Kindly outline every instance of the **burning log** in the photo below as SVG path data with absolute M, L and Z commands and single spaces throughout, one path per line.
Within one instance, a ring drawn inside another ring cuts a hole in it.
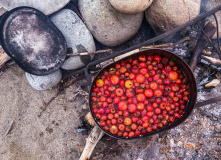
M 208 22 L 203 29 L 205 33 L 205 34 L 202 32 L 197 42 L 196 47 L 192 56 L 192 58 L 190 62 L 190 67 L 193 71 L 195 69 L 198 61 L 203 49 L 208 42 L 207 39 L 207 37 L 210 38 L 215 34 L 216 30 L 216 28 L 212 22 Z
M 221 67 L 221 60 L 218 60 L 214 58 L 203 55 L 202 54 L 202 58 L 207 61 L 213 65 L 218 66 L 216 67 Z

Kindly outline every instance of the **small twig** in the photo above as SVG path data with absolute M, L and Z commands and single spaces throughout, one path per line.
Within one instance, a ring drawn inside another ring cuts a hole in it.
M 44 104 L 44 107 L 38 116 L 38 117 L 42 117 L 40 116 L 42 115 L 44 111 L 46 111 L 47 108 L 55 98 L 59 97 L 58 96 L 61 92 L 62 91 L 66 88 L 73 84 L 74 83 L 85 78 L 84 76 L 77 78 L 69 83 L 67 83 L 64 87 L 61 82 L 59 83 L 58 87 L 57 92 L 48 102 Z
M 174 42 L 174 46 L 178 45 L 186 41 L 189 41 L 190 39 L 190 37 L 184 37 L 184 38 L 175 43 Z
M 7 136 L 10 132 L 12 129 L 14 122 L 14 120 L 13 120 L 10 125 L 6 132 L 5 136 Z
M 60 88 L 59 86 L 57 92 L 45 105 L 44 103 L 44 107 L 38 116 L 38 117 L 42 117 L 40 116 L 42 115 L 44 111 L 46 111 L 47 108 L 54 99 L 57 98 L 61 91 L 59 88 Z
M 66 88 L 73 84 L 74 83 L 85 78 L 85 76 L 80 76 L 82 77 L 77 78 L 70 82 L 65 85 L 64 88 Z
M 104 53 L 108 53 L 112 52 L 112 49 L 109 49 L 105 50 L 101 50 L 93 52 L 89 52 L 75 53 L 68 54 L 66 55 L 70 57 L 71 56 L 79 56 L 90 55 Z
M 186 41 L 190 40 L 190 38 L 188 37 L 184 37 L 184 38 L 175 43 L 168 43 L 156 45 L 154 44 L 149 46 L 145 46 L 141 47 L 140 51 L 141 50 L 155 48 L 159 48 L 164 49 L 165 48 L 172 49 L 176 46 Z
M 145 46 L 141 47 L 141 50 L 147 49 L 156 48 L 169 47 L 174 46 L 174 43 L 167 43 L 163 44 L 155 45 Z
M 217 17 L 215 13 L 213 14 L 216 22 L 217 32 L 217 37 L 218 45 L 220 53 L 221 53 L 220 43 L 219 36 L 219 25 Z

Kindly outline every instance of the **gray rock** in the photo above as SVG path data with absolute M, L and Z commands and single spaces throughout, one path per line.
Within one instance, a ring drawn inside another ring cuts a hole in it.
M 109 0 L 112 6 L 119 11 L 123 13 L 133 14 L 140 13 L 146 10 L 151 4 L 153 0 Z
M 140 27 L 141 24 L 143 19 L 143 13 L 135 14 L 125 14 L 120 12 L 113 8 L 109 2 L 109 0 L 79 0 L 78 3 L 80 11 L 89 29 L 93 35 L 98 41 L 107 46 L 116 46 L 121 44 L 128 40 L 135 35 Z
M 174 28 L 186 23 L 187 22 L 197 17 L 200 12 L 200 10 L 201 0 L 184 0 L 180 1 L 174 0 L 154 0 L 150 7 L 146 10 L 145 15 L 147 20 L 157 35 L 161 34 Z
M 73 53 L 88 52 L 92 52 L 96 50 L 94 41 L 92 36 L 90 32 L 86 26 L 78 16 L 76 13 L 71 10 L 67 9 L 64 9 L 55 14 L 50 18 L 52 22 L 56 25 L 63 34 L 66 40 L 68 48 L 72 48 L 73 52 Z M 90 62 L 93 58 L 94 56 L 90 55 L 92 56 L 77 56 L 68 58 L 64 63 L 61 68 L 67 70 L 71 70 L 80 68 L 84 66 Z
M 5 9 L 10 10 L 16 8 L 16 7 L 25 6 L 33 7 L 41 11 L 46 14 L 46 15 L 51 14 L 57 11 L 65 6 L 70 0 L 43 0 L 45 1 L 39 0 L 10 0 L 10 2 L 6 0 L 1 0 L 1 7 L 2 5 Z
M 57 71 L 51 74 L 43 76 L 38 76 L 30 74 L 26 72 L 26 76 L 27 80 L 32 87 L 37 90 L 45 90 L 49 89 L 54 86 L 61 81 L 62 77 L 61 71 L 59 70 L 57 70 Z

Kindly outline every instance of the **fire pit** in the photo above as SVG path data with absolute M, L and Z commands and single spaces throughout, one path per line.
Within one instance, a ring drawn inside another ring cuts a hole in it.
M 221 140 L 220 134 L 221 130 L 220 123 L 220 109 L 214 103 L 219 101 L 221 98 L 213 98 L 219 95 L 220 87 L 213 88 L 219 83 L 219 74 L 220 68 L 216 59 L 208 59 L 208 47 L 202 56 L 205 59 L 200 59 L 196 68 L 194 73 L 198 86 L 198 96 L 196 107 L 192 114 L 185 122 L 169 131 L 135 141 L 116 140 L 104 135 L 98 127 L 94 128 L 88 138 L 88 135 L 87 128 L 77 130 L 77 126 L 84 120 L 84 116 L 88 111 L 88 103 L 84 97 L 88 95 L 86 88 L 86 82 L 90 87 L 94 76 L 109 63 L 113 63 L 122 58 L 124 53 L 129 54 L 134 54 L 145 49 L 158 48 L 168 50 L 176 54 L 182 58 L 188 63 L 191 57 L 189 52 L 191 45 L 195 47 L 194 39 L 196 41 L 199 36 L 199 29 L 197 26 L 197 21 L 203 27 L 201 19 L 213 14 L 221 8 L 220 6 L 209 12 L 201 15 L 192 21 L 157 37 L 150 33 L 153 38 L 148 40 L 144 37 L 143 31 L 139 31 L 135 38 L 118 47 L 107 47 L 96 41 L 95 42 L 98 50 L 108 49 L 112 49 L 112 54 L 97 54 L 94 61 L 90 63 L 84 68 L 73 71 L 66 71 L 63 78 L 65 83 L 59 83 L 60 89 L 52 99 L 50 99 L 53 94 L 54 90 L 50 90 L 51 92 L 46 94 L 51 97 L 43 95 L 39 97 L 35 91 L 33 94 L 28 90 L 32 89 L 14 77 L 23 78 L 19 73 L 17 76 L 12 76 L 12 78 L 20 88 L 18 93 L 23 104 L 16 103 L 16 99 L 9 96 L 4 98 L 2 102 L 8 102 L 7 99 L 13 99 L 13 103 L 6 103 L 10 111 L 14 111 L 19 118 L 8 124 L 2 123 L 5 128 L 6 126 L 7 135 L 3 141 L 6 145 L 2 145 L 0 152 L 4 158 L 6 154 L 12 154 L 16 152 L 15 156 L 20 157 L 48 158 L 47 155 L 54 159 L 58 158 L 73 159 L 78 159 L 82 153 L 85 145 L 85 139 L 87 136 L 87 141 L 97 144 L 93 153 L 90 159 L 145 159 L 148 157 L 154 159 L 184 159 L 182 158 L 216 159 L 220 157 L 220 146 Z M 190 25 L 194 25 L 194 28 L 197 32 L 189 37 L 185 37 L 181 42 L 176 39 L 168 43 L 162 44 L 157 42 L 177 32 L 182 30 Z M 41 105 L 41 100 L 48 101 L 48 103 L 44 103 L 44 108 L 40 110 L 38 105 L 35 106 L 31 104 L 29 109 L 29 104 L 34 98 L 38 100 L 35 102 Z M 5 92 L 12 90 L 13 85 L 9 87 L 0 84 L 0 89 Z M 197 55 L 204 45 L 207 39 L 202 33 L 203 43 L 199 50 L 193 52 Z M 78 9 L 72 6 L 76 1 L 71 1 L 65 8 Z M 3 81 L 6 76 L 5 84 L 11 77 L 7 74 L 3 75 Z M 2 109 L 0 116 L 7 115 L 6 109 Z M 39 157 L 32 151 L 39 147 Z M 88 81 L 81 81 L 74 84 L 77 80 L 86 79 Z M 19 106 L 18 112 L 16 113 L 15 104 Z M 57 100 L 52 102 L 51 107 L 49 104 L 55 98 Z M 197 108 L 203 105 L 208 105 L 203 108 Z M 10 152 L 7 151 L 7 146 L 10 146 Z M 26 113 L 33 116 L 27 118 Z M 30 123 L 30 119 L 34 119 L 35 122 Z M 185 41 L 192 41 L 188 45 Z M 65 87 L 65 94 L 61 93 Z M 209 46 L 209 50 L 212 51 L 212 46 Z M 28 97 L 32 94 L 33 99 Z M 21 99 L 26 97 L 25 102 Z M 144 22 L 145 27 L 149 25 Z M 80 15 L 78 10 L 74 10 Z M 72 80 L 72 75 L 76 78 Z M 8 125 L 13 126 L 8 129 Z M 29 131 L 27 136 L 25 131 Z M 17 137 L 21 137 L 19 142 Z M 60 103 L 62 101 L 68 104 Z M 215 45 L 217 49 L 218 43 Z M 65 111 L 60 108 L 62 106 Z M 38 118 L 39 111 L 41 112 Z M 28 150 L 33 147 L 33 150 Z M 39 122 L 41 127 L 39 129 Z

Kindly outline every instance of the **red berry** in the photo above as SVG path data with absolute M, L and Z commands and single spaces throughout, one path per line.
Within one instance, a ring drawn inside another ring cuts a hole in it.
M 128 109 L 130 113 L 134 113 L 135 112 L 137 107 L 136 106 L 135 104 L 129 104 L 128 107 Z
M 161 109 L 160 108 L 156 108 L 155 111 L 156 114 L 161 114 Z
M 118 108 L 120 111 L 124 111 L 127 110 L 127 103 L 124 101 L 120 101 L 118 104 Z
M 138 103 L 137 105 L 137 109 L 142 111 L 142 109 L 143 111 L 145 107 L 143 103 Z
M 149 98 L 153 97 L 154 93 L 153 90 L 149 89 L 146 89 L 144 93 L 147 98 Z

